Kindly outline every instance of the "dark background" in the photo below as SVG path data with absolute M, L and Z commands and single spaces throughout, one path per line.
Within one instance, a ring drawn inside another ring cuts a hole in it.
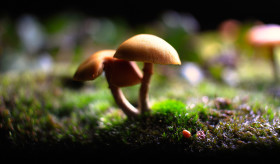
M 199 22 L 202 30 L 207 29 L 214 29 L 222 21 L 230 18 L 242 21 L 247 20 L 259 20 L 265 23 L 275 23 L 280 24 L 280 6 L 278 2 L 273 0 L 237 1 L 229 0 L 231 1 L 191 0 L 166 0 L 162 1 L 142 0 L 133 0 L 129 1 L 121 0 L 107 0 L 69 1 L 50 0 L 48 1 L 23 1 L 6 0 L 0 6 L 0 12 L 1 16 L 7 16 L 15 19 L 22 14 L 33 14 L 43 19 L 47 17 L 63 11 L 68 11 L 81 12 L 88 15 L 103 17 L 120 17 L 126 19 L 132 26 L 150 22 L 159 17 L 159 15 L 168 10 L 174 10 L 179 12 L 192 14 Z

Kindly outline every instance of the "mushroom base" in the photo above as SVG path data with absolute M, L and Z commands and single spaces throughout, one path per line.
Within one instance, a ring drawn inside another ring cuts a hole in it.
M 140 114 L 139 113 L 137 109 L 132 105 L 129 102 L 125 97 L 121 89 L 118 87 L 112 85 L 110 86 L 109 87 L 114 98 L 116 103 L 123 111 L 127 116 L 131 118 L 131 117 L 135 117 Z

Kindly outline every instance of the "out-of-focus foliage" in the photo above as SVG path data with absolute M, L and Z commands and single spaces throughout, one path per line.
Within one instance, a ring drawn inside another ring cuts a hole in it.
M 232 86 L 238 85 L 243 72 L 239 70 L 249 62 L 253 64 L 257 63 L 261 60 L 267 61 L 265 49 L 256 49 L 247 43 L 246 36 L 248 29 L 254 25 L 254 21 L 241 22 L 234 20 L 226 20 L 219 25 L 214 29 L 201 31 L 199 21 L 190 14 L 173 11 L 167 11 L 160 16 L 153 22 L 148 23 L 136 26 L 132 26 L 122 18 L 112 18 L 88 16 L 82 13 L 69 13 L 69 12 L 53 15 L 43 18 L 36 17 L 35 15 L 23 15 L 17 19 L 12 19 L 8 17 L 0 18 L 0 72 L 35 70 L 51 71 L 55 63 L 63 63 L 68 66 L 80 64 L 86 57 L 101 49 L 116 49 L 123 41 L 132 36 L 141 33 L 150 33 L 161 37 L 171 44 L 178 52 L 183 63 L 190 62 L 197 66 L 198 73 L 203 78 L 211 78 L 218 81 L 222 81 Z M 188 77 L 186 73 L 181 73 L 188 80 L 195 78 Z M 270 74 L 269 69 L 266 74 Z M 191 83 L 195 84 L 195 82 L 188 81 Z

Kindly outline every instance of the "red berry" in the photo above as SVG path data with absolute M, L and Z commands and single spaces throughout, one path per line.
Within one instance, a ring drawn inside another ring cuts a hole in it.
M 184 137 L 186 138 L 190 138 L 191 137 L 191 133 L 187 130 L 183 130 L 183 132 L 182 132 Z

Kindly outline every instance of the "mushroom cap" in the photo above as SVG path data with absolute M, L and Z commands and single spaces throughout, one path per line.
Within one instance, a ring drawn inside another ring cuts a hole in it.
M 82 63 L 78 68 L 73 78 L 74 80 L 81 81 L 93 80 L 102 74 L 102 73 L 104 69 L 109 83 L 118 87 L 123 87 L 135 85 L 140 83 L 142 79 L 142 73 L 139 68 L 135 62 L 114 58 L 113 57 L 115 50 L 102 50 L 93 54 Z
M 111 60 L 109 65 L 105 72 L 108 80 L 110 83 L 118 87 L 123 87 L 132 86 L 141 83 L 142 79 L 142 73 L 141 71 L 135 62 L 131 61 L 124 60 L 120 59 L 113 58 L 113 60 Z
M 133 61 L 140 61 L 149 63 L 162 64 L 176 64 L 180 65 L 181 63 L 179 56 L 176 50 L 168 43 L 164 40 L 156 36 L 149 34 L 140 34 L 130 38 L 122 43 L 117 50 L 114 56 L 116 58 Z
M 265 25 L 258 25 L 251 28 L 248 33 L 248 40 L 252 45 L 259 46 L 272 46 L 279 45 L 280 43 L 280 26 L 275 24 L 269 24 Z
M 78 81 L 82 81 L 93 80 L 97 77 L 102 74 L 104 66 L 104 61 L 107 59 L 112 58 L 115 52 L 115 50 L 102 50 L 93 54 L 83 62 L 80 64 L 75 74 L 74 75 L 73 79 Z

